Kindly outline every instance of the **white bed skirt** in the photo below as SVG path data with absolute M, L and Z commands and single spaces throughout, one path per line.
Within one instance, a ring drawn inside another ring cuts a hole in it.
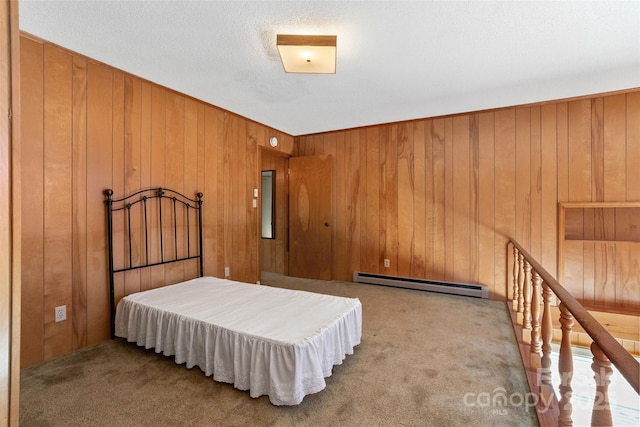
M 240 390 L 249 390 L 251 398 L 267 395 L 273 405 L 298 405 L 306 395 L 321 391 L 326 385 L 324 378 L 331 375 L 333 366 L 341 364 L 347 354 L 351 354 L 361 338 L 362 308 L 358 299 L 340 297 L 248 284 L 210 277 L 205 277 L 178 284 L 130 295 L 121 300 L 116 310 L 116 335 L 168 356 L 175 356 L 175 362 L 191 368 L 198 365 L 207 376 L 213 376 L 214 380 L 232 384 Z

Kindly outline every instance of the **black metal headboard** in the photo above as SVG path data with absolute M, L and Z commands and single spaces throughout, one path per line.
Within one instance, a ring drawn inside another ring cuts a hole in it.
M 105 190 L 107 214 L 110 293 L 111 337 L 115 336 L 115 281 L 114 277 L 116 273 L 194 259 L 199 259 L 199 276 L 203 275 L 202 193 L 198 192 L 194 200 L 176 191 L 162 188 L 151 188 L 138 191 L 122 198 L 114 199 L 112 189 Z M 114 266 L 114 221 L 121 221 L 123 225 L 124 263 L 120 266 Z M 150 252 L 150 239 L 156 243 Z M 134 229 L 132 229 L 132 218 L 134 218 Z M 134 260 L 134 248 L 137 254 Z

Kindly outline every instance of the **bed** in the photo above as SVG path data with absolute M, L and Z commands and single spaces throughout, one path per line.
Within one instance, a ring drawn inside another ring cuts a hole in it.
M 196 366 L 217 381 L 233 384 L 237 389 L 249 391 L 251 397 L 267 396 L 273 405 L 298 405 L 307 395 L 319 392 L 326 387 L 325 379 L 332 374 L 333 366 L 341 364 L 360 342 L 362 327 L 362 307 L 358 299 L 256 285 L 212 277 L 203 277 L 202 240 L 202 193 L 191 199 L 171 190 L 156 188 L 137 192 L 120 199 L 114 199 L 112 190 L 105 191 L 107 205 L 112 335 L 174 358 L 176 363 L 192 368 Z M 178 283 L 128 295 L 117 295 L 114 277 L 121 272 L 177 262 L 195 262 L 199 265 L 198 277 Z M 124 265 L 114 267 L 114 240 L 125 240 L 117 245 L 124 253 L 117 257 Z M 135 251 L 135 245 L 145 246 L 145 250 Z M 131 252 L 141 254 L 133 258 Z

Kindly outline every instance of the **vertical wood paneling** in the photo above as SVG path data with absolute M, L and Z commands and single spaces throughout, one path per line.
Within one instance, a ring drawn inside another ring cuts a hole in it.
M 225 209 L 224 216 L 225 232 L 224 247 L 225 265 L 230 267 L 234 264 L 240 262 L 239 251 L 233 252 L 234 247 L 242 248 L 243 244 L 240 240 L 240 225 L 241 215 L 244 211 L 244 207 L 242 204 L 240 183 L 237 179 L 229 182 L 225 179 L 224 188 Z M 224 146 L 225 156 L 225 176 L 231 176 L 233 170 L 240 167 L 238 160 L 240 157 L 240 148 L 237 143 L 229 147 Z M 224 139 L 232 141 L 238 138 L 237 120 L 229 114 L 224 114 Z M 238 279 L 241 277 L 240 271 L 231 270 L 231 277 Z
M 622 94 L 618 95 L 605 97 L 603 101 L 603 173 L 603 201 L 625 201 L 626 191 L 625 185 L 626 181 L 626 164 L 625 160 L 626 148 L 626 122 L 625 107 L 626 95 Z
M 638 167 L 638 159 L 640 159 L 640 90 L 626 95 L 626 201 L 640 201 L 640 172 L 640 167 Z
M 557 103 L 556 119 L 557 155 L 557 192 L 558 202 L 569 202 L 569 160 L 568 115 L 568 106 L 567 102 Z M 564 273 L 564 261 L 565 253 L 556 247 L 557 255 L 557 263 L 558 279 L 561 284 L 566 285 Z M 567 224 L 576 224 L 574 221 Z M 556 205 L 554 209 L 558 209 Z
M 337 263 L 337 257 L 346 260 L 349 258 L 348 247 L 350 240 L 347 230 L 347 226 L 348 218 L 344 215 L 337 215 L 336 212 L 349 212 L 348 206 L 353 202 L 348 195 L 349 187 L 346 178 L 347 169 L 343 163 L 346 157 L 345 144 L 346 133 L 342 133 L 336 134 L 335 151 L 332 155 L 335 169 L 335 175 L 336 179 L 332 179 L 333 195 L 332 207 L 333 205 L 332 242 L 333 247 L 332 254 L 332 265 L 337 265 L 333 272 L 333 280 L 345 280 L 349 275 L 347 270 L 351 264 L 347 262 Z
M 563 256 L 564 260 L 564 268 L 565 272 L 563 280 L 561 283 L 574 297 L 580 300 L 584 298 L 583 286 L 584 270 L 583 272 L 584 256 L 584 244 L 580 241 L 568 241 L 564 246 L 564 252 Z M 598 247 L 596 247 L 596 257 L 599 256 Z
M 251 199 L 253 195 L 253 187 L 248 179 L 244 165 L 247 161 L 248 154 L 247 145 L 248 140 L 247 133 L 247 123 L 236 116 L 233 117 L 236 124 L 235 129 L 237 129 L 236 140 L 244 141 L 244 144 L 236 144 L 239 149 L 236 159 L 236 163 L 237 170 L 243 170 L 239 178 L 234 179 L 234 188 L 238 189 L 234 206 L 237 207 L 239 214 L 236 225 L 237 234 L 234 236 L 243 236 L 235 242 L 233 251 L 234 257 L 232 266 L 235 266 L 234 271 L 234 277 L 242 281 L 252 282 L 251 272 L 255 267 L 248 259 L 248 254 L 250 251 L 250 237 L 247 233 L 247 228 L 251 221 L 251 217 L 249 213 L 252 208 Z M 253 229 L 254 233 L 258 229 Z
M 425 128 L 425 121 L 418 121 L 411 124 L 411 128 L 413 144 L 414 204 L 414 210 L 413 214 L 414 218 L 414 238 L 412 252 L 410 277 L 426 277 L 427 265 L 431 265 L 431 262 L 427 260 L 432 250 L 428 249 L 426 244 L 428 231 L 427 226 L 427 216 L 426 212 L 427 206 L 433 204 L 429 198 L 432 191 L 427 190 L 427 182 L 426 177 L 431 168 L 428 164 L 427 159 L 431 159 L 426 154 L 431 148 L 426 139 Z
M 390 268 L 385 269 L 385 273 L 393 275 L 398 274 L 398 168 L 397 160 L 398 152 L 398 143 L 399 139 L 398 130 L 398 125 L 390 125 L 383 128 L 385 131 L 385 137 L 380 141 L 382 149 L 380 154 L 383 154 L 381 191 L 380 196 L 380 205 L 383 210 L 381 213 L 381 231 L 380 235 L 385 237 L 380 243 L 384 248 L 385 258 L 390 259 Z
M 361 270 L 373 272 L 375 270 L 370 270 L 367 255 L 369 251 L 368 228 L 368 196 L 369 190 L 368 163 L 367 159 L 368 151 L 368 129 L 361 129 L 359 136 L 358 145 L 360 149 L 360 162 L 361 190 L 359 198 L 360 207 L 361 225 L 359 238 L 360 246 L 360 259 L 356 270 Z
M 253 190 L 259 188 L 258 179 L 256 172 L 259 166 L 257 160 L 257 125 L 252 122 L 245 122 L 243 127 L 245 131 L 244 139 L 247 143 L 242 145 L 245 149 L 245 154 L 244 171 L 246 179 L 244 184 L 245 192 L 245 210 L 246 214 L 245 227 L 243 234 L 246 238 L 246 248 L 244 252 L 244 259 L 240 265 L 246 265 L 245 281 L 254 283 L 259 279 L 258 253 L 257 249 L 258 239 L 257 207 L 253 207 Z
M 229 262 L 231 243 L 231 228 L 227 220 L 229 210 L 228 205 L 228 201 L 230 198 L 230 192 L 225 190 L 231 172 L 230 169 L 229 156 L 230 148 L 228 144 L 221 143 L 226 140 L 226 121 L 227 113 L 222 111 L 216 111 L 215 115 L 216 117 L 215 138 L 217 151 L 216 156 L 217 165 L 216 170 L 215 184 L 217 185 L 216 191 L 218 196 L 216 200 L 217 204 L 217 227 L 215 239 L 216 239 L 217 261 L 217 274 L 220 278 L 224 276 L 224 267 L 231 264 Z
M 531 243 L 531 152 L 531 115 L 530 108 L 517 108 L 515 113 L 516 115 L 515 133 L 516 167 L 516 181 L 515 194 L 516 202 L 515 206 L 516 210 L 515 238 L 526 247 L 530 247 Z
M 543 266 L 557 279 L 557 258 L 555 249 L 557 244 L 557 218 L 558 186 L 557 127 L 557 108 L 555 104 L 546 104 L 541 107 L 541 200 L 540 204 L 541 216 L 541 252 L 540 259 Z
M 105 236 L 105 208 L 103 191 L 111 186 L 112 168 L 112 128 L 113 102 L 112 98 L 113 82 L 112 69 L 88 61 L 87 68 L 87 142 L 87 172 L 87 195 L 87 313 L 88 345 L 95 344 L 109 337 L 109 302 L 107 276 L 108 278 L 107 251 L 107 244 Z
M 610 233 L 608 236 L 610 240 L 627 241 L 631 241 L 640 242 L 640 208 L 630 208 L 625 208 L 610 209 L 613 213 L 609 213 L 609 218 L 614 222 L 613 227 L 606 231 Z
M 414 212 L 415 206 L 414 194 L 416 196 L 415 180 L 413 134 L 409 132 L 408 128 L 412 129 L 413 123 L 402 123 L 398 125 L 397 158 L 397 172 L 398 188 L 397 200 L 402 200 L 403 203 L 397 203 L 398 250 L 397 263 L 397 274 L 402 276 L 409 277 L 412 275 L 411 269 L 412 261 L 414 257 L 415 231 L 414 225 L 417 219 Z
M 613 240 L 617 240 L 618 225 L 621 225 L 625 223 L 630 224 L 628 221 L 625 221 L 624 214 L 629 213 L 634 214 L 633 209 L 588 209 L 593 212 L 594 220 L 594 239 Z M 625 240 L 624 237 L 619 240 Z
M 640 201 L 640 169 L 637 162 L 640 157 L 640 90 L 626 95 L 625 124 L 626 128 L 626 201 Z M 619 291 L 616 295 L 616 303 L 635 310 L 640 309 L 640 243 L 617 243 L 618 249 L 623 255 L 617 259 L 616 272 L 616 277 L 620 278 Z M 628 232 L 635 237 L 635 241 L 638 242 L 640 235 L 640 227 L 638 223 L 638 215 L 634 215 L 634 226 L 630 226 Z M 624 163 L 623 159 L 618 157 L 620 164 Z M 635 229 L 635 233 L 631 233 L 631 228 Z M 627 216 L 628 223 L 632 222 Z M 636 353 L 638 349 L 636 344 Z
M 603 306 L 610 305 L 614 305 L 616 300 L 616 244 L 612 243 L 595 243 L 594 287 L 594 302 L 598 305 Z
M 541 261 L 542 252 L 541 243 L 542 235 L 541 237 L 542 195 L 542 174 L 541 131 L 541 111 L 540 107 L 531 107 L 530 124 L 531 122 L 530 153 L 530 227 L 529 231 L 530 239 L 530 252 L 537 260 Z
M 636 93 L 599 97 L 570 103 L 568 111 L 569 158 L 568 165 L 569 198 L 578 201 L 625 201 L 628 184 L 625 173 L 628 168 L 629 148 L 626 101 Z M 572 247 L 582 246 L 582 251 L 564 252 L 558 264 L 565 268 L 559 280 L 587 306 L 623 307 L 640 303 L 640 286 L 635 278 L 628 280 L 627 259 L 637 259 L 640 252 L 632 246 L 614 240 L 627 238 L 618 235 L 619 226 L 634 214 L 628 209 L 570 209 L 566 220 L 567 238 L 577 240 L 570 243 Z M 585 182 L 589 182 L 590 188 L 586 188 Z M 592 242 L 591 239 L 608 242 Z M 590 110 L 587 114 L 587 100 Z M 626 297 L 619 297 L 624 292 Z
M 150 167 L 151 182 L 153 187 L 166 187 L 165 172 L 165 159 L 166 111 L 166 90 L 160 87 L 154 86 L 151 92 L 151 158 L 149 159 Z M 150 268 L 151 279 L 151 287 L 154 288 L 160 286 L 165 283 L 165 266 L 161 265 Z M 152 233 L 150 237 L 150 247 L 149 251 L 151 259 L 161 260 L 161 247 L 157 233 Z M 150 229 L 156 229 L 161 226 L 158 212 L 154 210 L 149 217 Z
M 452 174 L 452 219 L 450 232 L 453 236 L 451 252 L 447 253 L 447 258 L 452 259 L 452 270 L 449 276 L 450 280 L 457 281 L 472 281 L 470 258 L 470 222 L 471 214 L 470 201 L 472 192 L 470 186 L 470 171 L 471 173 L 469 138 L 469 115 L 453 117 L 452 126 L 452 160 L 451 165 L 453 169 Z
M 445 128 L 443 119 L 432 120 L 430 129 L 432 138 L 433 160 L 433 228 L 432 236 L 433 248 L 433 278 L 441 280 L 445 279 L 445 237 L 446 233 L 445 224 L 445 216 L 446 212 L 445 205 Z
M 515 128 L 516 122 L 515 111 L 511 109 L 495 112 L 495 198 L 495 246 L 494 250 L 495 258 L 495 269 L 494 290 L 496 298 L 504 298 L 507 294 L 507 269 L 506 246 L 510 236 L 515 236 L 516 220 L 516 132 Z
M 21 365 L 26 366 L 39 362 L 44 356 L 44 324 L 43 320 L 44 312 L 44 199 L 43 195 L 44 189 L 44 130 L 43 126 L 44 106 L 44 78 L 43 45 L 22 37 L 21 44 L 21 98 L 22 107 L 21 118 L 23 123 L 29 123 L 29 126 L 22 126 L 22 202 L 25 207 L 22 211 L 22 229 L 21 236 L 23 251 L 22 255 L 21 330 L 31 332 L 28 334 L 22 333 L 21 346 Z
M 332 279 L 336 279 L 339 277 L 343 278 L 347 275 L 346 270 L 349 266 L 349 262 L 345 262 L 349 256 L 346 249 L 349 239 L 347 235 L 347 219 L 344 215 L 336 216 L 336 211 L 347 212 L 348 200 L 345 189 L 346 184 L 345 180 L 347 171 L 343 163 L 345 159 L 345 132 L 339 132 L 334 140 L 333 147 L 335 151 L 331 152 L 335 170 L 334 175 L 335 178 L 331 180 L 333 198 L 332 203 L 333 212 L 330 213 L 333 218 L 332 227 L 332 253 L 337 255 L 331 258 Z M 337 187 L 333 185 L 333 181 L 343 183 Z M 344 262 L 334 262 L 339 256 Z M 331 135 L 324 135 L 328 138 Z M 326 146 L 329 144 L 322 144 Z
M 434 164 L 434 144 L 432 128 L 433 122 L 430 120 L 424 120 L 425 150 L 425 241 L 425 277 L 435 277 L 434 272 L 434 241 L 435 219 L 434 207 L 435 207 L 434 173 L 435 169 Z
M 592 148 L 591 143 L 591 103 L 589 99 L 569 102 L 568 107 L 568 142 L 569 162 L 568 166 L 569 186 L 569 192 L 568 194 L 570 202 L 583 202 L 592 200 L 591 183 L 592 172 L 591 163 Z
M 605 182 L 604 171 L 604 165 L 605 151 L 603 129 L 603 97 L 591 98 L 591 179 L 592 189 L 591 191 L 592 201 L 604 201 Z
M 169 188 L 184 194 L 184 154 L 185 98 L 174 92 L 168 92 L 166 100 L 166 116 L 172 119 L 165 121 L 165 150 L 171 154 L 165 157 L 165 185 Z M 166 260 L 174 258 L 184 250 L 183 243 L 180 239 L 176 242 L 173 233 L 173 227 L 174 221 L 180 228 L 185 221 L 181 210 L 174 212 L 172 203 L 166 203 L 163 208 L 163 228 L 166 232 L 167 240 L 164 247 Z M 184 263 L 173 263 L 165 266 L 165 279 L 170 283 L 180 282 L 184 277 Z
M 72 285 L 73 281 L 72 258 L 72 159 L 72 55 L 45 45 L 44 54 L 44 326 L 44 349 L 45 359 L 70 351 L 73 347 L 72 322 L 54 322 L 54 307 L 62 305 L 67 305 L 67 315 L 72 317 L 73 311 Z
M 221 276 L 227 264 L 245 280 L 253 282 L 259 279 L 257 217 L 252 206 L 252 191 L 259 179 L 257 159 L 258 146 L 268 133 L 266 127 L 229 113 L 54 46 L 22 36 L 21 61 L 23 65 L 23 106 L 21 127 L 24 153 L 21 196 L 23 201 L 22 220 L 27 226 L 22 228 L 23 292 L 22 321 L 23 334 L 21 366 L 27 366 L 79 347 L 95 344 L 109 337 L 109 303 L 105 204 L 103 191 L 109 187 L 118 198 L 141 188 L 160 187 L 175 189 L 193 197 L 197 189 L 205 193 L 205 274 Z M 182 267 L 162 267 L 116 274 L 116 293 L 120 297 L 126 292 L 164 285 L 195 273 L 195 262 L 188 262 Z M 134 263 L 143 256 L 144 248 L 140 217 L 133 215 L 131 228 L 135 240 L 130 253 Z M 114 260 L 117 265 L 129 264 L 129 250 L 115 236 Z M 153 260 L 160 260 L 160 245 L 152 232 L 148 255 Z M 121 237 L 128 232 L 125 217 L 114 218 L 115 233 Z M 67 305 L 67 321 L 55 323 L 53 307 Z M 277 132 L 283 147 L 293 148 L 293 137 Z M 165 205 L 164 226 L 173 221 L 172 207 Z M 233 132 L 223 133 L 220 124 L 225 119 L 233 124 Z M 150 216 L 150 228 L 161 226 L 156 211 Z M 233 201 L 239 209 L 234 212 L 225 201 Z M 165 250 L 172 255 L 175 250 L 170 244 Z M 181 239 L 178 246 L 186 246 L 186 241 Z M 178 217 L 179 226 L 186 218 Z
M 146 81 L 142 81 L 140 86 L 141 94 L 140 109 L 141 107 L 140 120 L 140 188 L 151 188 L 154 184 L 151 178 L 151 161 L 150 163 L 152 148 L 151 126 L 152 96 L 152 85 Z M 142 269 L 140 272 L 140 290 L 147 290 L 152 288 L 151 269 Z M 148 256 L 149 244 L 148 239 L 141 240 L 140 249 L 140 255 L 145 263 L 148 261 Z M 140 239 L 145 239 L 143 235 Z
M 125 195 L 125 155 L 124 122 L 124 73 L 116 69 L 113 73 L 112 103 L 113 101 L 112 128 L 112 141 L 113 146 L 112 159 L 112 188 L 115 195 Z M 114 244 L 114 267 L 128 265 L 127 257 L 128 251 L 124 243 L 124 233 L 128 232 L 125 222 L 125 215 L 115 215 L 113 224 Z M 115 276 L 114 285 L 116 300 L 118 300 L 125 295 L 125 275 L 121 274 Z
M 488 285 L 491 299 L 497 298 L 495 286 L 495 258 L 496 254 L 495 245 L 495 170 L 494 113 L 481 113 L 479 117 L 478 141 L 479 159 L 478 195 L 479 223 L 478 257 L 479 261 L 479 283 Z
M 469 239 L 468 243 L 469 259 L 469 281 L 475 283 L 479 283 L 479 259 L 477 249 L 479 245 L 479 201 L 478 197 L 479 189 L 479 166 L 480 162 L 479 145 L 479 114 L 474 114 L 470 116 L 469 127 L 469 148 L 470 152 L 469 165 L 470 170 L 469 215 L 468 219 L 469 225 Z
M 582 272 L 581 282 L 582 280 L 582 292 L 581 299 L 584 303 L 594 305 L 596 298 L 595 278 L 596 256 L 596 245 L 591 242 L 585 242 L 582 244 L 583 252 L 580 258 L 580 254 L 576 254 L 578 265 L 578 270 Z M 575 292 L 579 293 L 579 290 Z M 578 297 L 577 293 L 575 296 Z
M 640 200 L 640 169 L 635 166 L 640 153 L 640 91 L 620 95 L 416 121 L 299 137 L 295 139 L 276 132 L 284 147 L 289 147 L 299 155 L 332 154 L 335 159 L 335 191 L 334 270 L 344 281 L 353 270 L 486 283 L 493 299 L 503 299 L 507 293 L 507 240 L 515 236 L 533 252 L 538 252 L 543 263 L 553 274 L 556 264 L 556 208 L 558 202 L 600 200 Z M 252 206 L 252 191 L 258 184 L 258 148 L 273 130 L 41 42 L 23 37 L 23 124 L 23 203 L 23 262 L 30 267 L 23 269 L 24 322 L 32 333 L 23 337 L 22 364 L 28 365 L 76 347 L 93 344 L 108 337 L 109 324 L 103 189 L 111 187 L 118 196 L 138 186 L 167 186 L 190 194 L 198 189 L 205 193 L 205 274 L 221 276 L 228 265 L 234 279 L 259 280 L 257 216 Z M 630 308 L 638 307 L 637 244 L 574 243 L 558 258 L 567 260 L 565 275 L 578 296 L 600 303 Z M 127 275 L 127 287 L 156 287 L 185 277 L 185 268 L 156 267 L 132 280 Z M 568 229 L 583 237 L 610 233 L 610 215 L 592 211 L 579 217 Z M 66 304 L 71 316 L 68 322 L 52 323 L 54 305 Z M 152 241 L 150 256 L 159 256 L 159 242 Z M 126 248 L 118 247 L 115 254 L 123 262 Z M 117 292 L 124 293 L 125 282 L 121 274 Z M 629 231 L 618 224 L 615 233 L 628 235 Z M 391 269 L 383 268 L 383 258 L 391 258 Z M 119 221 L 119 233 L 125 232 L 124 221 Z M 150 219 L 156 227 L 160 225 L 157 216 Z
M 570 201 L 569 196 L 569 163 L 568 118 L 568 105 L 565 101 L 557 104 L 556 124 L 557 150 L 557 186 L 558 202 L 566 202 Z
M 638 311 L 640 308 L 640 262 L 638 256 L 640 249 L 640 243 L 634 242 L 621 242 L 616 244 L 616 263 L 615 268 L 616 286 L 615 305 L 621 307 Z
M 454 145 L 453 140 L 453 118 L 444 118 L 444 182 L 444 230 L 444 279 L 450 281 L 455 279 L 455 267 L 453 254 L 454 252 L 454 235 L 453 231 L 455 215 L 454 206 L 454 166 L 453 149 Z
M 198 186 L 198 102 L 187 98 L 185 101 L 185 109 L 184 144 L 183 148 L 184 154 L 184 179 L 183 190 L 185 195 L 192 199 L 196 198 L 196 191 L 203 191 Z M 188 238 L 187 233 L 191 229 L 186 227 L 186 214 L 183 223 L 183 228 L 186 232 L 182 236 L 183 255 L 197 253 L 197 236 L 193 235 Z M 198 277 L 198 264 L 197 260 L 191 260 L 183 263 L 184 271 L 184 279 L 189 279 Z M 194 211 L 189 213 L 188 221 L 190 226 L 198 219 Z M 189 167 L 186 165 L 193 165 L 197 167 Z
M 141 82 L 130 75 L 126 75 L 124 81 L 124 194 L 130 194 L 141 188 Z M 133 209 L 131 214 L 130 225 L 126 224 L 126 232 L 131 235 L 131 248 L 125 248 L 125 256 L 131 260 L 131 265 L 141 265 L 141 249 L 143 252 L 144 238 L 141 228 L 142 220 L 142 210 Z M 126 294 L 137 292 L 141 291 L 140 278 L 140 270 L 134 270 L 123 273 Z M 126 264 L 130 264 L 127 259 Z
M 348 133 L 345 141 L 343 158 L 346 171 L 346 175 L 345 179 L 347 192 L 345 197 L 348 202 L 346 220 L 346 235 L 347 241 L 345 246 L 347 250 L 347 257 L 350 261 L 348 268 L 339 279 L 349 281 L 353 278 L 352 273 L 359 269 L 359 265 L 361 249 L 359 239 L 361 231 L 361 217 L 360 213 L 362 188 L 361 175 L 360 164 L 361 166 L 360 149 L 360 130 L 355 130 Z M 339 181 L 337 183 L 338 189 L 340 186 Z
M 380 246 L 379 232 L 380 228 L 380 207 L 379 188 L 380 184 L 379 171 L 380 158 L 379 135 L 379 127 L 367 128 L 366 155 L 366 226 L 364 244 L 366 248 L 366 271 L 376 273 L 380 273 L 380 263 L 381 253 L 385 248 Z
M 73 258 L 72 263 L 73 285 L 72 289 L 73 329 L 73 348 L 77 349 L 87 345 L 87 250 L 86 230 L 87 226 L 87 151 L 87 104 L 87 60 L 80 57 L 73 57 L 73 66 L 72 89 L 73 93 L 72 108 L 72 172 L 72 229 L 73 237 L 72 248 Z
M 217 115 L 215 110 L 211 107 L 206 106 L 204 113 L 204 154 L 205 164 L 213 165 L 213 168 L 206 168 L 204 172 L 204 183 L 203 192 L 204 196 L 203 207 L 203 237 L 204 259 L 208 261 L 204 265 L 204 274 L 214 276 L 218 275 L 219 267 L 218 256 L 221 251 L 218 251 L 217 240 L 218 226 L 219 222 L 218 213 L 218 199 L 221 197 L 218 195 L 217 174 L 217 166 L 218 166 L 216 137 L 217 135 Z
M 206 166 L 207 164 L 205 155 L 206 131 L 205 121 L 206 107 L 203 103 L 197 103 L 197 155 L 197 188 L 201 191 L 203 191 L 205 187 Z

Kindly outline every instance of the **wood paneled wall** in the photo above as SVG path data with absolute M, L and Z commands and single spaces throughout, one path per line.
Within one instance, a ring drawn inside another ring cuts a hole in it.
M 22 367 L 107 339 L 109 330 L 105 212 L 102 190 L 112 188 L 118 196 L 142 187 L 163 186 L 189 193 L 204 192 L 205 238 L 205 274 L 222 276 L 227 265 L 234 280 L 259 281 L 259 235 L 257 210 L 252 206 L 254 188 L 259 188 L 259 150 L 273 134 L 281 140 L 279 150 L 297 155 L 332 154 L 335 160 L 333 186 L 334 203 L 333 278 L 350 281 L 353 270 L 487 284 L 494 299 L 504 299 L 507 294 L 507 238 L 514 237 L 552 273 L 557 270 L 557 203 L 580 201 L 640 201 L 640 91 L 563 102 L 368 127 L 293 138 L 256 123 L 24 34 L 21 40 L 22 140 L 22 331 Z M 120 286 L 132 291 L 161 285 L 187 277 L 191 269 L 169 266 L 119 276 Z M 54 323 L 54 306 L 67 305 L 68 321 Z M 383 268 L 383 259 L 390 258 L 391 268 Z
M 258 147 L 267 144 L 270 136 L 277 136 L 281 143 L 279 149 L 290 153 L 293 149 L 293 137 L 42 41 L 23 35 L 21 39 L 23 165 L 22 174 L 23 220 L 22 239 L 22 367 L 27 366 L 69 351 L 99 342 L 109 337 L 108 280 L 106 218 L 103 189 L 112 188 L 116 197 L 141 188 L 161 186 L 178 190 L 192 197 L 199 191 L 204 192 L 204 274 L 223 277 L 225 265 L 230 267 L 231 278 L 251 282 L 259 281 L 257 209 L 253 208 L 253 188 L 259 188 Z M 177 281 L 194 274 L 193 268 L 172 265 L 117 275 L 118 286 L 131 292 Z M 68 321 L 54 323 L 54 306 L 67 305 Z
M 335 280 L 351 280 L 352 271 L 359 271 L 489 285 L 491 298 L 503 300 L 508 295 L 507 240 L 514 237 L 554 275 L 557 270 L 557 202 L 598 201 L 640 201 L 640 100 L 640 90 L 627 93 L 414 121 L 296 137 L 294 155 L 332 154 L 336 160 L 334 172 L 334 211 L 333 268 Z M 574 265 L 582 281 L 589 281 L 581 265 Z M 640 301 L 640 289 L 636 288 L 629 297 Z M 584 287 L 581 283 L 565 284 L 572 289 Z M 383 266 L 384 258 L 390 259 L 390 269 Z

